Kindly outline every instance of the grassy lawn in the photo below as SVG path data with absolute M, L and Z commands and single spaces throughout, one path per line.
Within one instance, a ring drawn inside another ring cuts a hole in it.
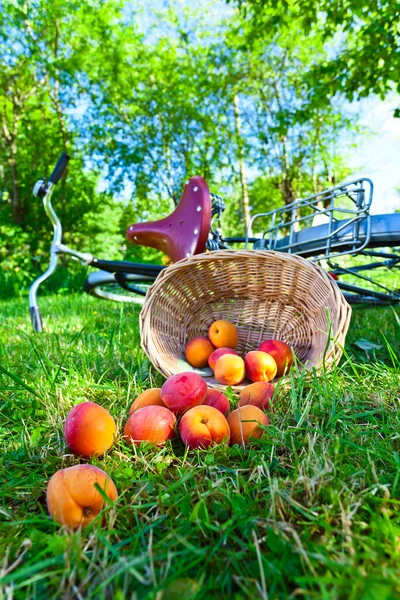
M 87 530 L 71 533 L 49 520 L 45 499 L 46 483 L 55 471 L 80 462 L 65 449 L 62 425 L 71 407 L 87 398 L 108 408 L 122 430 L 131 403 L 142 389 L 163 383 L 140 349 L 137 308 L 123 307 L 82 296 L 52 296 L 40 301 L 47 331 L 40 336 L 31 333 L 26 299 L 0 303 L 0 366 L 13 375 L 0 374 L 0 493 L 0 598 L 148 599 L 227 598 L 231 599 L 330 598 L 384 600 L 400 598 L 400 308 L 355 309 L 346 345 L 347 354 L 337 369 L 324 377 L 297 380 L 271 413 L 269 432 L 257 444 L 243 449 L 232 447 L 186 453 L 177 441 L 161 449 L 148 446 L 135 451 L 120 438 L 105 458 L 91 461 L 112 476 L 120 495 L 116 505 L 107 508 L 104 528 L 99 518 Z M 355 344 L 362 338 L 378 346 L 366 351 Z

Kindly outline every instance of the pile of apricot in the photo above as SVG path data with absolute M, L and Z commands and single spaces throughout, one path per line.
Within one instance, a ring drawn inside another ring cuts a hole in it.
M 270 381 L 287 373 L 293 363 L 293 356 L 291 348 L 284 342 L 279 340 L 267 340 L 262 342 L 257 350 L 248 352 L 243 360 L 235 350 L 239 340 L 237 329 L 231 322 L 224 320 L 216 320 L 209 328 L 207 337 L 197 337 L 189 341 L 186 347 L 186 358 L 189 364 L 196 368 L 202 368 L 208 365 L 214 372 L 214 377 L 218 383 L 231 386 L 240 384 L 247 377 L 251 382 Z
M 254 382 L 242 389 L 237 406 L 232 411 L 227 395 L 216 389 L 209 389 L 204 379 L 194 371 L 176 374 L 166 380 L 162 387 L 149 389 L 141 393 L 131 405 L 128 418 L 124 426 L 123 437 L 128 444 L 137 445 L 147 442 L 161 445 L 179 435 L 188 449 L 206 448 L 216 444 L 239 444 L 244 446 L 253 438 L 261 438 L 269 422 L 266 413 L 276 395 L 274 385 L 269 382 L 276 374 L 283 373 L 291 365 L 286 344 L 278 341 L 263 342 L 258 350 L 250 352 L 242 359 L 235 351 L 238 341 L 238 336 L 235 326 L 225 321 L 217 321 L 210 326 L 208 338 L 197 338 L 190 341 L 186 348 L 186 356 L 191 365 L 199 367 L 208 364 L 214 371 L 216 380 L 227 385 L 234 385 L 243 381 L 245 375 Z M 82 464 L 57 471 L 48 482 L 47 501 L 49 513 L 57 522 L 74 529 L 87 525 L 104 509 L 105 494 L 112 502 L 117 499 L 118 493 L 112 480 L 103 470 L 89 464 Z M 82 402 L 72 408 L 66 419 L 64 430 L 66 442 L 72 453 L 86 459 L 102 456 L 111 448 L 117 436 L 117 427 L 113 418 L 106 409 L 93 402 Z

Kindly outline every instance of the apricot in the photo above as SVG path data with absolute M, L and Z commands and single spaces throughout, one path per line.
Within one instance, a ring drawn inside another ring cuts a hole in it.
M 265 413 L 256 406 L 249 405 L 245 405 L 231 412 L 227 418 L 231 433 L 231 444 L 245 445 L 251 441 L 251 438 L 259 438 L 263 435 L 264 431 L 259 425 L 268 425 L 268 419 Z
M 245 367 L 247 376 L 252 382 L 271 381 L 276 376 L 277 370 L 277 366 L 273 357 L 265 352 L 259 351 L 250 351 L 245 358 Z
M 50 516 L 57 522 L 67 526 L 74 530 L 88 525 L 100 512 L 104 506 L 104 499 L 95 486 L 96 482 L 111 501 L 115 501 L 119 495 L 111 478 L 102 470 L 92 465 L 82 464 L 59 470 L 50 479 L 47 488 L 47 505 Z
M 233 349 L 237 347 L 238 341 L 238 334 L 235 325 L 228 321 L 224 320 L 218 320 L 213 322 L 208 331 L 208 336 L 212 344 L 217 348 L 229 348 Z
M 167 408 L 161 397 L 161 388 L 151 388 L 146 390 L 139 394 L 130 407 L 129 414 L 131 414 L 135 411 L 146 406 L 150 406 L 157 405 Z
M 216 361 L 214 375 L 217 382 L 226 385 L 237 385 L 245 378 L 245 364 L 242 358 L 238 356 L 230 354 L 225 354 Z
M 162 444 L 168 440 L 173 438 L 175 434 L 176 417 L 170 410 L 162 406 L 155 405 L 144 407 L 133 412 L 126 422 L 124 429 L 124 437 L 128 443 L 139 444 L 146 441 L 158 444 Z
M 238 356 L 237 352 L 235 350 L 228 348 L 218 348 L 211 354 L 208 360 L 208 363 L 210 367 L 214 372 L 215 368 L 215 364 L 219 357 L 225 354 L 232 354 Z
M 214 351 L 215 349 L 207 337 L 199 337 L 193 339 L 187 344 L 185 354 L 186 352 L 186 358 L 190 365 L 196 368 L 202 368 L 207 366 L 209 357 Z
M 229 400 L 223 393 L 216 389 L 208 389 L 206 399 L 204 400 L 203 405 L 211 406 L 215 408 L 225 415 L 228 413 L 230 406 Z
M 202 404 L 206 397 L 207 391 L 207 385 L 202 377 L 196 373 L 192 372 L 184 372 L 171 376 L 163 385 L 161 389 L 161 397 L 167 407 L 178 416 L 187 410 L 195 406 Z
M 112 445 L 115 439 L 117 430 L 115 422 L 107 410 L 95 403 L 91 402 L 83 402 L 73 407 L 67 417 L 65 422 L 64 433 L 67 444 L 74 454 L 87 458 L 94 456 L 100 456 L 106 452 Z
M 212 445 L 223 443 L 228 444 L 230 437 L 230 430 L 227 420 L 221 412 L 212 406 L 201 405 L 191 409 L 184 414 L 181 420 L 179 429 L 181 438 L 184 443 L 189 449 L 202 448 L 206 448 Z
M 277 371 L 276 376 L 280 377 L 289 371 L 293 363 L 293 354 L 291 349 L 286 343 L 279 340 L 267 340 L 262 342 L 259 348 L 259 350 L 267 353 L 273 357 L 277 365 Z
M 256 406 L 262 410 L 268 410 L 275 392 L 275 386 L 268 382 L 262 381 L 253 383 L 245 387 L 240 393 L 238 405 L 241 407 L 247 405 Z

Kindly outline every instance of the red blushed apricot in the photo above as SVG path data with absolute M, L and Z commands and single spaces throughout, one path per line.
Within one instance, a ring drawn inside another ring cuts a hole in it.
M 146 406 L 150 406 L 157 405 L 167 408 L 161 397 L 161 388 L 151 388 L 146 390 L 139 395 L 132 404 L 128 414 L 131 414 L 137 410 Z
M 196 368 L 202 368 L 207 366 L 209 357 L 214 351 L 215 349 L 207 337 L 199 337 L 193 339 L 187 344 L 185 354 L 186 352 L 186 359 L 190 365 Z
M 245 358 L 245 368 L 247 377 L 253 382 L 266 381 L 271 381 L 276 376 L 277 370 L 277 366 L 273 357 L 266 353 L 261 351 L 250 351 Z
M 247 405 L 256 406 L 262 410 L 268 410 L 275 392 L 275 386 L 268 382 L 262 381 L 253 383 L 245 387 L 240 393 L 238 405 L 241 407 Z
M 207 392 L 207 385 L 202 377 L 196 373 L 192 372 L 184 372 L 171 376 L 164 384 L 161 389 L 161 395 L 162 399 L 168 408 L 177 415 L 181 415 L 187 410 L 204 402 Z
M 202 448 L 206 448 L 214 444 L 229 443 L 230 433 L 228 422 L 222 413 L 214 407 L 202 405 L 191 409 L 184 414 L 181 420 L 179 429 L 181 438 L 183 442 L 189 449 Z
M 67 444 L 74 454 L 87 458 L 94 456 L 100 456 L 106 452 L 112 445 L 115 439 L 117 430 L 116 424 L 107 410 L 95 403 L 91 402 L 83 402 L 73 407 L 66 419 L 64 433 Z
M 208 389 L 206 399 L 204 400 L 203 405 L 211 406 L 215 408 L 225 415 L 229 412 L 230 405 L 228 399 L 223 393 L 216 389 Z
M 96 482 L 107 496 L 114 502 L 118 496 L 116 488 L 112 480 L 103 470 L 88 464 L 71 467 L 57 471 L 51 478 L 47 487 L 47 505 L 50 516 L 57 522 L 73 529 L 86 526 L 97 516 L 104 507 L 105 502 L 102 496 L 95 487 Z
M 175 429 L 176 418 L 174 414 L 166 408 L 161 406 L 154 405 L 144 407 L 132 413 L 125 425 L 124 430 L 124 436 L 128 443 L 136 444 L 140 444 L 145 441 L 151 442 L 157 444 L 162 444 L 168 440 L 173 438 L 175 434 Z
M 216 361 L 214 375 L 217 382 L 221 384 L 230 386 L 239 384 L 245 378 L 245 363 L 241 357 L 229 354 L 225 354 Z
M 263 435 L 264 431 L 259 425 L 268 425 L 268 419 L 265 413 L 256 406 L 249 405 L 245 405 L 231 412 L 227 418 L 231 433 L 231 444 L 246 445 L 253 438 L 259 438 Z
M 216 362 L 220 356 L 224 355 L 225 354 L 232 354 L 238 356 L 237 352 L 232 349 L 228 348 L 218 348 L 211 354 L 208 360 L 208 363 L 211 369 L 214 371 Z
M 280 377 L 287 373 L 291 367 L 293 363 L 293 354 L 291 349 L 286 343 L 279 340 L 266 340 L 260 345 L 259 350 L 267 353 L 274 358 L 277 365 L 277 371 L 276 376 Z
M 237 347 L 238 341 L 238 334 L 235 325 L 228 321 L 224 320 L 218 320 L 213 322 L 208 331 L 208 336 L 212 344 L 217 348 L 222 348 L 224 347 L 233 349 Z

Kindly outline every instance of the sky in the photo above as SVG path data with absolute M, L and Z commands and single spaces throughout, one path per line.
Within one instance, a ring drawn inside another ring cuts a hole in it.
M 400 209 L 400 119 L 392 117 L 394 109 L 400 105 L 400 96 L 394 96 L 384 101 L 374 98 L 369 98 L 352 104 L 352 110 L 361 114 L 360 123 L 371 131 L 359 138 L 357 148 L 353 149 L 348 158 L 350 167 L 353 171 L 354 177 L 365 176 L 370 178 L 374 185 L 374 194 L 371 209 L 371 213 L 388 213 Z

